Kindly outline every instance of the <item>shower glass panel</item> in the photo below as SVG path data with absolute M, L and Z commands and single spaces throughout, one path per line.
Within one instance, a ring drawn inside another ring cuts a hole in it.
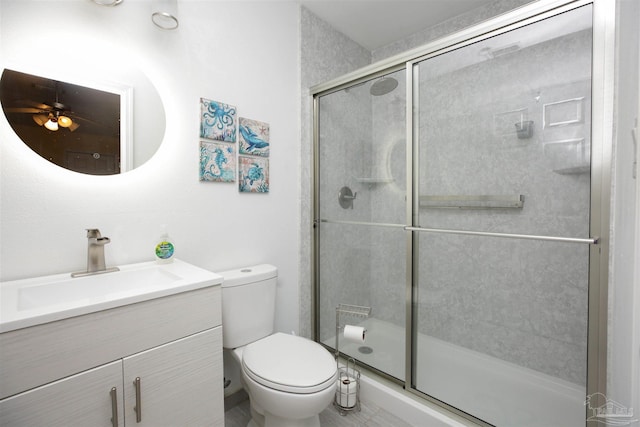
M 336 334 L 336 305 L 345 304 L 371 307 L 371 316 L 367 319 L 341 315 L 341 324 L 361 325 L 367 328 L 367 341 L 363 343 L 345 341 L 340 335 L 339 350 L 378 370 L 400 379 L 404 378 L 406 286 L 406 235 L 402 228 L 406 224 L 407 210 L 405 195 L 406 191 L 406 87 L 404 69 L 318 97 L 319 113 L 317 159 L 319 163 L 317 199 L 319 208 L 316 237 L 317 262 L 316 266 L 318 335 L 321 342 L 334 349 Z
M 424 228 L 588 239 L 590 219 L 590 162 L 592 29 L 591 6 L 586 6 L 413 64 L 415 101 L 419 105 L 414 133 L 419 161 L 414 192 L 419 199 L 419 226 Z M 565 242 L 417 231 L 414 235 L 414 340 L 415 364 L 411 381 L 415 389 L 494 425 L 584 426 L 587 365 L 589 246 Z

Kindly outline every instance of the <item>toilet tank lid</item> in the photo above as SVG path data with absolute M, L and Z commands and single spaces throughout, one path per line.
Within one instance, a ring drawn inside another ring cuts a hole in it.
M 271 279 L 277 277 L 277 269 L 275 266 L 268 264 L 260 264 L 262 265 L 251 266 L 217 273 L 223 277 L 222 288 L 246 285 L 260 281 Z

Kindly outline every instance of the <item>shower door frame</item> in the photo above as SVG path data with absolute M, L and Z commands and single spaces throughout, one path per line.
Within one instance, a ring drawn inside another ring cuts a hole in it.
M 313 234 L 311 253 L 313 338 L 318 342 L 320 338 L 318 317 L 319 309 L 319 229 L 323 220 L 320 216 L 319 101 L 321 97 L 404 68 L 406 75 L 406 180 L 407 185 L 406 202 L 406 318 L 405 379 L 401 381 L 375 369 L 377 373 L 403 385 L 405 390 L 475 422 L 484 422 L 448 404 L 417 390 L 414 379 L 416 358 L 414 342 L 416 332 L 414 303 L 417 290 L 417 235 L 421 231 L 461 233 L 455 230 L 419 229 L 419 214 L 418 178 L 418 165 L 417 108 L 414 108 L 418 90 L 416 64 L 425 60 L 493 36 L 501 34 L 586 5 L 593 5 L 592 75 L 591 161 L 590 239 L 566 239 L 543 236 L 529 236 L 494 233 L 464 233 L 502 237 L 568 241 L 579 244 L 589 244 L 588 330 L 586 396 L 599 392 L 606 394 L 608 284 L 610 207 L 611 199 L 611 167 L 613 144 L 614 66 L 615 38 L 615 2 L 608 0 L 540 0 L 461 31 L 347 74 L 323 84 L 312 87 L 309 92 L 313 97 Z

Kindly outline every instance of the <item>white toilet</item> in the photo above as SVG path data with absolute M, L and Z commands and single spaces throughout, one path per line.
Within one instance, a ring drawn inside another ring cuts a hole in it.
M 252 419 L 247 427 L 320 427 L 318 414 L 332 402 L 335 392 L 337 373 L 336 361 L 326 349 L 317 343 L 301 337 L 282 333 L 274 333 L 275 302 L 277 270 L 274 266 L 264 264 L 220 273 L 223 277 L 222 291 L 223 347 L 232 350 L 233 357 L 240 364 L 242 381 L 250 399 Z

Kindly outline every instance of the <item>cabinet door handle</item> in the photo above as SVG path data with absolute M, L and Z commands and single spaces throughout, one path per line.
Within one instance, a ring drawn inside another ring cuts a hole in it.
M 117 395 L 117 391 L 116 387 L 113 387 L 110 391 L 111 402 L 112 408 L 112 416 L 111 420 L 112 424 L 113 427 L 118 427 L 118 408 Z
M 135 381 L 133 383 L 135 387 L 136 405 L 133 410 L 136 412 L 136 422 L 139 423 L 142 421 L 142 415 L 141 392 L 141 379 L 140 377 L 136 377 Z

